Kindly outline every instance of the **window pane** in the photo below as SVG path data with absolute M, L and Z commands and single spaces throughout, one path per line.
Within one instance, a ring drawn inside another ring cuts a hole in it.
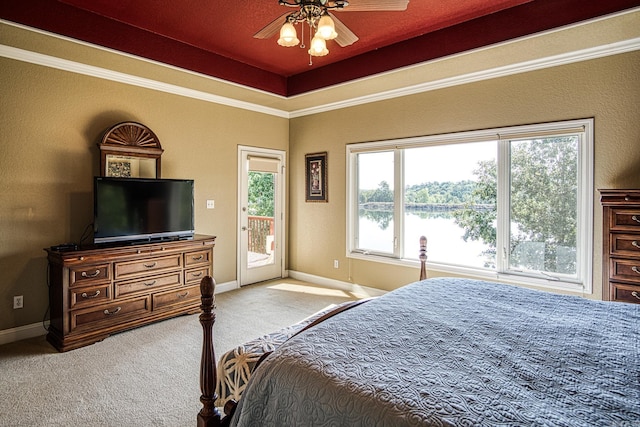
M 357 155 L 358 203 L 358 228 L 356 248 L 361 250 L 388 253 L 394 253 L 394 151 L 363 153 Z
M 248 176 L 248 239 L 247 268 L 250 269 L 275 263 L 274 251 L 275 221 L 274 215 L 275 207 L 275 195 L 276 173 L 268 172 L 249 171 Z
M 575 136 L 556 137 L 515 141 L 510 142 L 511 158 L 509 268 L 513 270 L 528 270 L 577 276 L 577 253 L 576 246 L 578 211 L 578 149 L 580 138 Z
M 506 280 L 516 280 L 540 286 L 564 287 L 569 290 L 591 292 L 591 263 L 593 223 L 593 119 L 520 126 L 347 145 L 349 186 L 348 250 L 358 259 L 363 252 L 375 255 L 367 259 L 394 263 L 393 258 L 417 259 L 419 237 L 424 234 L 428 239 L 428 258 L 435 268 L 458 273 L 464 268 L 466 272 L 484 274 L 490 270 Z M 359 215 L 353 215 L 357 206 Z
M 418 238 L 424 234 L 428 240 L 428 261 L 473 267 L 495 268 L 496 226 L 496 199 L 497 195 L 496 170 L 497 142 L 487 142 L 441 145 L 406 149 L 404 177 L 405 183 L 404 253 L 406 258 L 418 258 Z

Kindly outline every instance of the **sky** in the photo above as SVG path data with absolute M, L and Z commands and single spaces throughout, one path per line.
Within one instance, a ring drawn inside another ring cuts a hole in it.
M 405 149 L 405 185 L 413 185 L 433 181 L 445 182 L 450 181 L 454 182 L 475 179 L 473 172 L 477 167 L 479 161 L 484 160 L 495 159 L 497 155 L 497 145 L 495 141 L 488 142 L 453 144 Z M 373 189 L 378 188 L 379 183 L 384 180 L 391 184 L 393 180 L 393 151 L 386 152 L 361 154 L 359 160 L 360 175 L 359 173 L 360 189 Z

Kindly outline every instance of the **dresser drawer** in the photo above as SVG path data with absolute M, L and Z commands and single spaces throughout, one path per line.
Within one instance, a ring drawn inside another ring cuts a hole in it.
M 89 266 L 85 265 L 69 268 L 69 286 L 85 285 L 90 283 L 110 280 L 110 264 L 107 263 L 103 264 L 98 264 Z
M 636 257 L 640 258 L 640 233 L 638 234 L 611 234 L 610 238 L 611 244 L 611 254 L 615 256 L 630 257 Z
M 610 283 L 611 295 L 611 300 L 614 301 L 626 302 L 640 304 L 640 286 L 629 285 L 625 284 L 614 283 Z
M 197 312 L 200 304 L 199 284 L 204 276 L 213 274 L 213 253 L 215 236 L 194 235 L 192 239 L 150 243 L 96 246 L 89 246 L 67 251 L 45 248 L 49 265 L 49 297 L 50 307 L 47 340 L 60 351 L 67 351 L 99 341 L 114 333 L 166 319 L 181 314 Z
M 200 283 L 203 277 L 211 275 L 211 270 L 209 266 L 193 269 L 185 271 L 185 283 L 186 285 L 194 283 Z
M 184 263 L 185 267 L 188 267 L 203 264 L 211 264 L 212 252 L 211 248 L 206 250 L 198 251 L 186 253 L 184 255 Z
M 111 283 L 104 284 L 88 287 L 82 287 L 74 288 L 69 290 L 70 298 L 70 308 L 74 308 L 89 305 L 100 304 L 111 300 Z
M 640 284 L 640 260 L 611 259 L 611 279 L 614 280 L 628 281 Z
M 610 230 L 617 231 L 634 231 L 640 233 L 640 209 L 620 209 L 612 208 L 610 218 Z
M 116 280 L 129 277 L 133 277 L 137 275 L 153 272 L 179 268 L 182 266 L 182 254 L 169 255 L 171 256 L 158 257 L 126 262 L 119 262 L 115 263 L 115 273 L 114 275 Z
M 115 283 L 115 297 L 117 298 L 138 292 L 146 292 L 166 287 L 182 286 L 182 275 L 180 271 L 168 274 L 148 277 L 137 280 Z
M 148 295 L 139 297 L 90 308 L 76 310 L 70 312 L 71 319 L 70 330 L 89 328 L 99 324 L 103 328 L 106 324 L 113 325 L 124 322 L 133 318 L 137 318 L 149 313 L 151 310 L 150 299 Z
M 196 303 L 200 300 L 200 287 L 199 286 L 192 286 L 180 288 L 175 290 L 156 293 L 152 295 L 153 311 L 178 305 L 184 305 Z

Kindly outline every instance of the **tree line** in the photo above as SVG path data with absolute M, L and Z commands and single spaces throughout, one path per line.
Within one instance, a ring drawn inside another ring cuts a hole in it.
M 511 265 L 560 273 L 574 273 L 576 266 L 575 250 L 577 242 L 578 151 L 579 139 L 575 136 L 563 136 L 528 140 L 514 141 L 511 146 L 509 194 L 510 248 Z M 464 230 L 463 240 L 483 241 L 489 248 L 484 254 L 491 259 L 495 259 L 497 234 L 496 226 L 497 216 L 497 166 L 495 161 L 479 161 L 474 172 L 476 179 L 457 182 L 430 182 L 409 186 L 405 190 L 405 207 L 414 204 L 449 204 L 454 221 Z M 382 181 L 376 189 L 360 191 L 359 198 L 361 208 L 378 203 L 393 203 L 393 192 L 386 181 Z M 525 247 L 528 242 L 532 243 L 526 253 L 519 253 L 518 247 Z M 539 258 L 543 263 L 542 269 L 538 262 Z
M 496 199 L 484 199 L 475 191 L 476 187 L 476 183 L 471 180 L 466 180 L 457 182 L 445 182 L 433 181 L 407 186 L 405 190 L 405 206 L 417 204 L 442 205 L 450 205 L 457 206 L 471 204 L 494 204 Z M 389 185 L 386 181 L 381 181 L 376 189 L 366 190 L 361 190 L 359 194 L 359 201 L 360 205 L 372 205 L 384 203 L 393 203 L 394 199 L 394 194 Z

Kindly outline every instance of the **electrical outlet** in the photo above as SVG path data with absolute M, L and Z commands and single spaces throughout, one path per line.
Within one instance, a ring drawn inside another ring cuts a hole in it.
M 19 309 L 23 308 L 24 301 L 22 295 L 18 296 L 14 296 L 13 307 L 15 309 Z
M 206 205 L 207 209 L 214 209 L 215 207 L 215 201 L 213 200 L 207 200 Z
M 334 260 L 334 268 L 337 269 L 339 268 L 339 262 L 338 260 Z

